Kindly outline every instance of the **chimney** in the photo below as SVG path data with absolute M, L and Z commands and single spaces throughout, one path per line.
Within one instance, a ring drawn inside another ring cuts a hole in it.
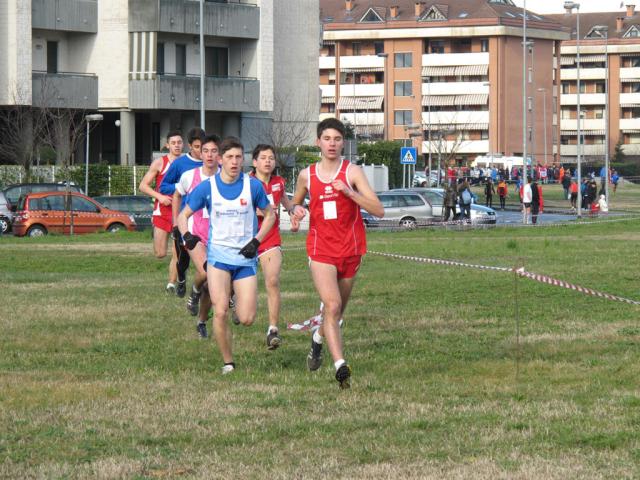
M 414 11 L 414 15 L 417 17 L 419 17 L 421 13 L 422 7 L 422 3 L 420 2 L 415 2 Z
M 351 11 L 353 10 L 354 5 L 354 1 L 352 0 L 345 0 L 345 9 L 350 12 Z
M 396 5 L 390 7 L 390 15 L 392 19 L 394 19 L 398 17 L 399 11 L 399 7 Z
M 624 17 L 617 17 L 616 20 L 616 31 L 619 32 L 623 30 Z
M 635 5 L 633 4 L 629 4 L 627 5 L 626 6 L 626 15 L 627 17 L 631 17 L 634 16 L 635 12 Z
M 570 7 L 565 7 L 565 14 L 570 14 L 568 15 L 572 14 L 572 8 Z

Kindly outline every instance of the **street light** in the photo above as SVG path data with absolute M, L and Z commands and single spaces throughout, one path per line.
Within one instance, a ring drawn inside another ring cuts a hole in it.
M 604 34 L 605 38 L 605 179 L 604 184 L 606 201 L 609 202 L 609 186 L 608 188 L 609 180 L 609 88 L 608 51 L 608 25 L 595 25 L 594 30 Z
M 88 177 L 89 155 L 90 133 L 90 122 L 98 122 L 103 120 L 103 114 L 91 114 L 84 116 L 87 124 L 86 129 L 86 146 L 85 169 L 85 195 L 89 196 L 88 195 Z
M 379 57 L 384 59 L 384 109 L 383 113 L 385 125 L 384 126 L 383 138 L 389 140 L 390 138 L 388 134 L 388 119 L 389 115 L 388 111 L 389 107 L 389 102 L 387 92 L 388 94 L 388 60 L 388 53 L 381 52 L 376 54 Z
M 205 127 L 205 56 L 204 33 L 203 27 L 204 21 L 204 0 L 200 0 L 199 5 L 199 31 L 200 53 L 200 122 L 200 126 L 204 131 Z
M 581 193 L 581 183 L 582 179 L 581 172 L 581 119 L 580 96 L 580 69 L 581 65 L 580 58 L 580 21 L 579 12 L 580 4 L 572 1 L 565 1 L 564 5 L 565 11 L 572 12 L 575 8 L 576 12 L 576 38 L 577 86 L 577 92 L 576 96 L 577 106 L 577 149 L 576 153 L 577 159 L 577 179 L 578 185 L 577 208 L 577 218 L 581 217 L 582 202 Z
M 407 134 L 407 138 L 403 140 L 406 148 L 407 145 L 407 140 L 409 140 L 411 147 L 413 144 L 412 137 L 422 136 L 422 132 L 415 132 L 416 129 L 421 129 L 423 125 L 415 123 L 404 125 L 404 130 Z M 405 188 L 405 179 L 409 181 L 408 187 L 411 187 L 411 182 L 413 170 L 411 165 L 408 165 L 408 175 L 407 172 L 407 165 L 403 163 L 403 188 Z
M 526 0 L 523 0 L 523 7 L 522 16 L 523 20 L 522 61 L 523 64 L 522 69 L 522 103 L 523 107 L 522 118 L 522 131 L 523 153 L 523 178 L 525 185 L 527 182 L 527 134 L 527 63 L 526 59 L 527 49 L 527 35 L 526 30 L 527 26 L 526 22 L 527 18 L 526 4 Z
M 544 160 L 545 168 L 548 164 L 547 153 L 547 136 L 546 103 L 546 94 L 547 88 L 541 87 L 536 90 L 543 93 L 543 123 L 544 129 L 543 127 L 544 139 Z

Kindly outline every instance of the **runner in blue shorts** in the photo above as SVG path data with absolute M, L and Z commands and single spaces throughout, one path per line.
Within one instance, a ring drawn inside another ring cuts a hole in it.
M 191 192 L 187 204 L 178 216 L 178 226 L 187 249 L 193 249 L 200 240 L 198 236 L 191 234 L 187 227 L 189 217 L 202 208 L 208 208 L 210 219 L 210 228 L 207 252 L 207 282 L 211 299 L 215 310 L 214 321 L 214 334 L 224 362 L 222 374 L 231 373 L 235 368 L 232 353 L 231 336 L 227 320 L 229 301 L 232 285 L 236 296 L 236 313 L 242 325 L 249 326 L 254 322 L 257 308 L 257 254 L 259 245 L 275 222 L 275 215 L 260 181 L 242 172 L 244 150 L 242 145 L 236 138 L 227 138 L 219 146 L 223 166 L 217 174 L 204 181 Z M 258 229 L 256 209 L 260 209 L 264 215 L 262 226 Z

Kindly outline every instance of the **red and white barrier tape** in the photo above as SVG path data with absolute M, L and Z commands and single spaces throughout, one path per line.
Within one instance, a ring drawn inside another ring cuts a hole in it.
M 584 294 L 609 300 L 621 302 L 634 305 L 640 305 L 640 301 L 638 301 L 594 290 L 590 288 L 584 287 L 551 277 L 526 271 L 523 267 L 516 269 L 512 267 L 502 267 L 479 265 L 447 260 L 393 254 L 382 252 L 370 251 L 371 254 L 391 258 L 413 261 L 423 263 L 430 263 L 440 265 L 447 265 L 486 270 L 506 272 L 514 272 L 521 277 L 528 278 L 535 281 L 576 291 Z

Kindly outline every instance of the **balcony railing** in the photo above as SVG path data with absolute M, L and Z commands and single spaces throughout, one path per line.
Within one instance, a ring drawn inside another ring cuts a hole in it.
M 200 76 L 158 75 L 155 79 L 143 80 L 130 80 L 129 99 L 131 108 L 189 110 L 198 110 L 200 106 Z M 260 88 L 259 82 L 256 78 L 242 77 L 220 77 L 206 76 L 205 81 L 205 110 L 240 112 L 259 112 Z
M 92 74 L 68 72 L 49 73 L 38 71 L 32 71 L 32 102 L 34 106 L 52 108 L 76 109 L 85 110 L 94 110 L 98 108 L 98 77 Z
M 155 31 L 198 35 L 200 22 L 199 5 L 198 1 L 172 0 L 129 0 L 129 31 Z M 203 29 L 205 35 L 231 38 L 258 39 L 260 28 L 260 8 L 253 2 L 216 2 L 206 1 L 204 5 L 204 12 Z
M 97 0 L 32 0 L 32 27 L 40 29 L 82 32 L 93 33 L 97 33 Z

